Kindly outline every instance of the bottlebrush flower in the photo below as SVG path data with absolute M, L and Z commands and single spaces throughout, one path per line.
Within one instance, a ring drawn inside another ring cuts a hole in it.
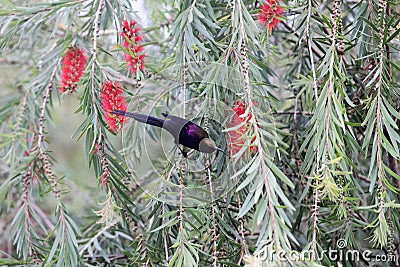
M 108 178 L 110 174 L 109 169 L 105 169 L 102 175 L 101 180 L 101 187 L 102 187 L 106 186 L 109 181 L 108 182 Z
M 60 89 L 62 93 L 67 91 L 71 94 L 76 91 L 77 84 L 82 76 L 86 67 L 87 63 L 87 56 L 85 51 L 83 48 L 75 47 L 71 47 L 67 52 L 63 59 L 63 62 L 61 74 L 61 87 Z
M 121 129 L 126 120 L 127 120 L 125 116 L 117 116 L 110 113 L 116 109 L 126 111 L 127 109 L 127 104 L 125 99 L 123 95 L 123 89 L 122 85 L 118 82 L 106 81 L 102 87 L 101 96 L 102 105 L 105 113 L 105 119 L 108 125 L 110 130 L 116 133 Z
M 262 5 L 261 7 L 261 11 L 259 15 L 259 20 L 261 24 L 265 25 L 268 29 L 270 31 L 271 31 L 277 26 L 280 21 L 279 17 L 280 18 L 282 18 L 282 15 L 284 11 L 284 9 L 279 5 L 277 0 L 267 0 L 267 3 Z
M 128 64 L 133 74 L 135 74 L 139 68 L 139 70 L 144 70 L 144 62 L 145 54 L 143 53 L 144 49 L 140 44 L 143 38 L 139 33 L 141 29 L 137 27 L 136 22 L 134 21 L 125 20 L 123 23 L 121 37 L 122 35 L 122 46 L 125 48 L 125 52 L 124 56 L 125 60 Z
M 234 105 L 233 109 L 235 113 L 234 115 L 228 124 L 228 128 L 232 128 L 241 124 L 242 124 L 238 129 L 232 130 L 228 132 L 228 136 L 230 151 L 231 155 L 234 155 L 239 152 L 242 148 L 246 140 L 243 136 L 248 132 L 250 121 L 252 115 L 248 113 L 247 117 L 241 117 L 246 111 L 246 105 L 240 101 L 236 101 Z M 257 152 L 257 147 L 254 145 L 250 145 L 250 152 Z M 255 137 L 252 138 L 251 143 L 255 140 Z

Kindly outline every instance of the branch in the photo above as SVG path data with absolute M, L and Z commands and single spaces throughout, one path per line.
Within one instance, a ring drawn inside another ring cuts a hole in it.
M 31 200 L 30 205 L 35 212 L 37 213 L 47 226 L 50 229 L 54 229 L 55 226 L 54 225 L 50 220 L 48 215 L 35 203 L 37 202 L 32 201 Z
M 51 94 L 53 87 L 53 82 L 57 68 L 57 64 L 54 68 L 52 73 L 50 77 L 49 83 L 46 89 L 44 96 L 42 105 L 40 109 L 41 111 L 39 119 L 39 128 L 38 141 L 37 145 L 39 149 L 39 157 L 42 162 L 44 171 L 50 183 L 50 185 L 54 193 L 55 197 L 59 202 L 60 198 L 60 192 L 57 187 L 56 177 L 52 169 L 49 155 L 47 155 L 43 146 L 44 139 L 45 123 L 45 115 L 46 107 L 50 100 Z
M 301 37 L 299 33 L 293 29 L 293 28 L 283 21 L 280 22 L 284 25 L 284 27 L 287 29 L 298 38 L 300 38 Z M 318 50 L 314 47 L 312 46 L 311 48 L 312 52 L 318 56 L 318 59 L 320 59 L 324 57 L 323 53 Z M 310 60 L 312 59 L 310 56 Z
M 25 219 L 24 224 L 28 248 L 28 252 L 33 258 L 35 262 L 39 263 L 39 262 L 35 247 L 33 244 L 32 240 L 31 227 L 32 229 L 31 220 L 32 214 L 30 208 L 29 196 L 29 192 L 31 187 L 31 182 L 33 174 L 33 169 L 34 161 L 32 161 L 29 165 L 27 172 L 24 175 L 23 180 L 23 184 L 22 189 L 23 195 L 22 197 L 25 215 Z
M 304 111 L 276 111 L 271 113 L 274 115 L 296 115 L 300 114 L 298 115 L 309 116 L 313 116 L 314 114 L 314 112 Z
M 90 244 L 91 244 L 100 236 L 110 228 L 114 226 L 118 223 L 118 220 L 115 220 L 108 224 L 99 231 L 83 246 L 79 252 L 79 255 L 82 256 L 85 250 L 87 250 Z
M 119 79 L 125 83 L 135 86 L 137 86 L 139 85 L 138 81 L 132 78 L 130 78 L 110 68 L 102 68 L 102 70 L 110 74 L 114 77 L 118 79 Z
M 100 0 L 97 12 L 96 11 L 95 18 L 93 23 L 94 31 L 93 40 L 92 55 L 91 76 L 91 86 L 92 102 L 94 113 L 95 111 L 96 118 L 98 118 L 98 113 L 96 108 L 96 86 L 95 73 L 95 69 L 97 61 L 97 40 L 99 36 L 100 22 L 100 17 L 102 13 L 102 11 L 105 5 L 104 0 Z M 94 143 L 96 139 L 97 138 L 94 138 Z
M 212 227 L 213 248 L 213 253 L 212 257 L 213 261 L 213 267 L 217 267 L 218 265 L 218 236 L 217 231 L 216 214 L 217 212 L 216 205 L 214 197 L 214 191 L 212 182 L 211 167 L 211 163 L 208 157 L 207 158 L 206 177 L 208 178 L 209 188 L 210 186 L 211 202 L 211 206 L 212 218 L 213 222 Z
M 312 235 L 311 248 L 311 252 L 312 260 L 315 261 L 317 256 L 317 236 L 318 228 L 319 202 L 320 202 L 319 195 L 318 183 L 318 179 L 316 177 L 315 179 L 315 185 L 313 195 L 314 193 L 314 201 L 312 210 L 312 214 L 311 216 L 313 225 L 312 228 Z

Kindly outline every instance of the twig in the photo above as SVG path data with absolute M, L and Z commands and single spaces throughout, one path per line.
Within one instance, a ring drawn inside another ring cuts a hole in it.
M 121 80 L 125 83 L 130 84 L 137 87 L 138 83 L 135 79 L 131 78 L 128 77 L 112 69 L 108 68 L 102 68 L 102 70 L 110 74 L 116 78 Z
M 167 233 L 165 229 L 163 229 L 163 236 L 164 246 L 165 258 L 165 262 L 168 262 L 169 256 L 168 250 Z M 163 202 L 162 205 L 162 214 L 164 214 L 166 213 L 165 208 L 165 202 Z M 163 215 L 162 220 L 163 225 L 165 224 L 166 220 L 165 215 L 164 217 Z
M 48 217 L 42 209 L 33 201 L 32 202 L 31 200 L 30 205 L 32 208 L 40 217 L 48 227 L 50 229 L 54 229 L 55 226 L 54 225 L 49 219 Z
M 44 171 L 50 183 L 50 185 L 54 193 L 55 197 L 59 202 L 60 198 L 60 192 L 57 186 L 56 178 L 51 166 L 49 155 L 47 155 L 43 146 L 44 139 L 45 123 L 45 113 L 47 104 L 50 102 L 51 92 L 53 88 L 53 81 L 57 68 L 57 63 L 50 77 L 49 83 L 46 89 L 44 96 L 42 105 L 40 109 L 41 111 L 39 119 L 39 128 L 38 141 L 37 145 L 39 149 L 39 157 L 42 162 Z M 63 213 L 60 214 L 63 216 Z
M 357 177 L 364 181 L 368 182 L 369 183 L 370 183 L 370 179 L 366 176 L 361 174 L 357 174 Z
M 161 23 L 158 25 L 146 28 L 147 29 L 143 29 L 143 33 L 147 33 L 153 31 L 153 30 L 157 30 L 161 28 L 166 27 L 170 25 L 174 22 L 174 19 L 169 19 L 167 22 Z
M 312 260 L 315 261 L 317 257 L 316 252 L 317 254 L 317 235 L 318 225 L 319 219 L 318 221 L 319 209 L 319 201 L 320 203 L 319 195 L 319 191 L 317 188 L 318 184 L 318 180 L 319 179 L 315 178 L 314 197 L 314 202 L 312 210 L 312 215 L 311 215 L 313 222 L 312 234 L 311 251 Z
M 32 241 L 31 227 L 32 229 L 31 220 L 31 214 L 29 197 L 29 193 L 31 185 L 31 182 L 33 174 L 33 169 L 34 161 L 32 161 L 29 166 L 27 171 L 24 175 L 23 180 L 23 185 L 22 189 L 23 195 L 22 197 L 25 215 L 25 219 L 24 224 L 29 253 L 33 258 L 35 262 L 38 262 L 38 259 L 36 251 Z
M 57 68 L 57 66 L 55 66 L 49 80 L 49 83 L 44 94 L 43 102 L 41 107 L 40 109 L 41 111 L 39 119 L 39 127 L 38 140 L 37 145 L 39 149 L 39 151 L 42 155 L 44 153 L 44 149 L 42 145 L 44 138 L 44 131 L 45 127 L 44 125 L 45 119 L 45 115 L 46 107 L 50 100 L 51 92 L 53 88 L 53 80 L 55 76 Z
M 183 177 L 184 173 L 181 169 L 181 174 L 179 178 L 179 213 L 178 217 L 179 223 L 179 231 L 182 233 L 184 229 L 183 220 L 184 207 L 183 206 L 183 190 L 185 186 L 184 184 Z M 183 242 L 183 238 L 182 239 L 182 243 Z M 181 236 L 183 237 L 183 235 Z M 182 245 L 183 247 L 183 244 Z
M 99 124 L 98 111 L 96 107 L 96 84 L 95 73 L 97 61 L 97 40 L 99 36 L 100 24 L 100 19 L 102 12 L 103 9 L 105 5 L 104 0 L 100 0 L 98 8 L 96 12 L 93 24 L 94 31 L 93 38 L 92 56 L 91 75 L 91 95 L 92 109 L 95 114 L 96 121 L 95 123 Z M 96 144 L 97 140 L 97 138 L 93 138 L 93 142 L 91 147 L 94 148 Z M 99 134 L 98 138 L 102 138 L 101 134 L 100 136 Z
M 98 238 L 100 236 L 106 231 L 110 228 L 114 226 L 118 223 L 118 220 L 114 219 L 115 220 L 101 229 L 83 246 L 79 252 L 79 255 L 82 256 L 85 250 L 87 250 L 90 244 L 94 242 L 94 240 Z
M 119 21 L 119 16 L 117 12 L 113 6 L 113 4 L 108 0 L 104 0 L 108 3 L 107 10 L 111 10 L 113 15 L 114 15 L 114 18 L 116 22 Z M 117 30 L 114 30 L 114 34 L 116 31 Z
M 297 115 L 310 116 L 314 115 L 314 112 L 304 111 L 276 111 L 271 113 L 274 115 Z
M 109 255 L 107 256 L 110 261 L 114 261 L 119 259 L 123 259 L 127 258 L 127 255 L 121 254 L 112 254 L 114 255 Z M 85 255 L 82 257 L 87 258 L 104 258 L 104 256 L 102 255 Z M 86 264 L 88 265 L 86 266 L 94 266 L 92 265 Z
M 7 64 L 11 65 L 19 63 L 19 61 L 11 59 L 5 58 L 0 58 L 0 64 Z
M 307 17 L 306 34 L 307 41 L 311 66 L 313 79 L 314 95 L 315 99 L 318 99 L 318 93 L 317 88 L 318 90 L 317 80 L 314 62 L 313 52 L 320 52 L 318 51 L 314 51 L 315 49 L 312 45 L 312 39 L 310 33 L 310 26 L 311 28 L 310 21 L 312 13 L 312 1 L 308 0 L 308 8 Z M 316 54 L 320 57 L 318 58 L 322 58 L 322 56 L 317 53 Z
M 240 29 L 240 33 L 242 36 L 242 44 L 240 53 L 241 59 L 240 70 L 244 78 L 243 85 L 246 95 L 246 101 L 249 108 L 249 112 L 251 120 L 251 123 L 254 128 L 255 140 L 257 147 L 258 151 L 258 155 L 260 159 L 261 171 L 262 172 L 264 185 L 267 191 L 266 195 L 265 195 L 268 207 L 272 229 L 270 235 L 271 243 L 275 242 L 275 238 L 276 239 L 279 232 L 278 229 L 278 224 L 275 210 L 272 198 L 272 196 L 274 189 L 271 188 L 269 180 L 268 174 L 270 170 L 266 164 L 264 152 L 264 148 L 261 142 L 261 136 L 259 126 L 257 122 L 256 116 L 256 112 L 254 110 L 254 104 L 251 97 L 252 93 L 250 84 L 249 69 L 250 66 L 248 61 L 247 48 L 246 46 L 247 36 L 245 33 L 243 18 L 241 13 L 240 4 L 238 3 L 236 8 L 240 13 L 239 17 Z
M 97 61 L 97 40 L 99 36 L 100 22 L 100 17 L 105 4 L 104 5 L 104 0 L 100 0 L 99 4 L 98 9 L 96 12 L 95 17 L 93 24 L 94 29 L 93 40 L 92 55 L 91 76 L 91 82 L 92 104 L 94 108 L 96 105 L 96 88 L 95 73 L 95 69 Z M 97 116 L 97 109 L 93 108 L 95 112 Z
M 53 3 L 48 5 L 50 6 L 45 8 L 35 11 L 37 12 L 30 12 L 29 10 L 25 9 L 24 8 L 22 12 L 18 12 L 10 13 L 9 16 L 15 16 L 24 15 L 24 11 L 25 12 L 32 16 L 32 17 L 40 13 L 50 11 L 59 7 L 59 5 L 54 5 Z M 68 6 L 72 6 L 76 4 L 82 3 L 88 0 L 76 0 L 78 1 L 69 2 L 65 3 L 63 7 Z M 20 10 L 22 10 L 21 8 Z
M 244 231 L 244 222 L 243 218 L 239 218 L 239 223 L 238 231 L 241 237 L 241 251 L 240 256 L 238 260 L 238 264 L 239 266 L 243 259 L 243 258 L 246 253 L 247 246 L 245 237 L 247 232 L 247 235 L 250 235 L 251 233 L 247 231 Z M 242 207 L 242 204 L 240 196 L 240 194 L 238 194 L 238 205 L 239 211 Z
M 293 29 L 293 28 L 283 21 L 281 21 L 281 22 L 287 30 L 288 29 L 291 33 L 297 35 L 295 36 L 299 38 L 301 37 L 299 33 Z M 323 53 L 318 50 L 314 47 L 312 47 L 312 49 L 313 53 L 317 55 L 319 59 L 323 58 Z
M 213 247 L 213 257 L 212 255 L 213 263 L 213 267 L 217 267 L 218 265 L 218 249 L 217 251 L 218 245 L 218 236 L 217 231 L 216 214 L 217 210 L 216 209 L 216 203 L 215 203 L 213 187 L 211 173 L 211 163 L 209 159 L 207 158 L 208 163 L 207 161 L 206 174 L 207 176 L 210 189 L 211 199 L 211 208 L 213 223 L 212 227 Z

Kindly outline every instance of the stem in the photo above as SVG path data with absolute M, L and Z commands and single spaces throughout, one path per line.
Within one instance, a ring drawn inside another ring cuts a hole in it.
M 33 244 L 32 240 L 31 227 L 32 227 L 31 220 L 32 214 L 30 208 L 29 196 L 29 192 L 31 187 L 31 182 L 33 173 L 33 169 L 34 161 L 32 161 L 29 166 L 28 169 L 23 178 L 23 185 L 22 190 L 23 194 L 22 198 L 24 207 L 25 217 L 24 225 L 25 229 L 26 237 L 27 235 L 28 252 L 33 258 L 36 263 L 40 262 L 37 256 L 36 250 L 34 245 Z
M 217 247 L 218 249 L 218 242 L 217 244 L 218 238 L 217 230 L 216 215 L 217 211 L 216 207 L 216 203 L 214 198 L 214 194 L 212 181 L 211 168 L 211 163 L 208 157 L 207 159 L 207 169 L 206 167 L 207 172 L 206 174 L 208 179 L 210 190 L 211 198 L 211 202 L 212 208 L 211 208 L 213 223 L 212 229 L 213 243 L 213 257 L 212 255 L 213 261 L 213 267 L 217 267 L 218 265 L 218 252 Z
M 115 226 L 118 222 L 118 220 L 114 220 L 113 222 L 107 225 L 99 231 L 83 246 L 79 252 L 79 255 L 82 256 L 85 250 L 87 250 L 90 244 L 91 244 L 99 237 L 110 228 Z
M 98 113 L 96 108 L 96 84 L 95 73 L 95 69 L 97 62 L 97 42 L 99 35 L 100 23 L 100 19 L 104 5 L 105 5 L 104 0 L 100 0 L 93 24 L 94 31 L 93 38 L 92 56 L 91 75 L 91 85 L 92 103 L 96 118 L 98 117 Z
M 50 159 L 48 155 L 47 155 L 43 146 L 44 141 L 45 121 L 45 113 L 47 104 L 50 102 L 51 92 L 53 88 L 53 81 L 57 69 L 56 65 L 50 77 L 49 83 L 46 89 L 44 96 L 42 105 L 40 109 L 41 111 L 39 119 L 39 126 L 38 143 L 37 143 L 39 150 L 39 158 L 41 159 L 46 176 L 48 176 L 48 180 L 57 200 L 60 201 L 60 192 L 57 187 L 56 177 L 51 167 Z
M 312 73 L 313 79 L 314 95 L 315 99 L 318 99 L 318 93 L 317 88 L 318 90 L 317 80 L 314 62 L 313 50 L 312 43 L 312 39 L 310 33 L 310 26 L 311 28 L 310 22 L 312 14 L 312 0 L 308 0 L 308 5 L 307 20 L 306 29 L 305 27 L 307 41 L 309 53 L 310 60 Z
M 313 226 L 312 238 L 311 247 L 311 252 L 312 260 L 315 261 L 316 259 L 317 247 L 317 238 L 318 226 L 319 204 L 320 200 L 319 197 L 319 193 L 318 189 L 315 189 L 313 193 L 314 195 L 314 202 L 312 210 Z M 316 188 L 318 185 L 318 181 L 316 178 L 315 183 Z
M 264 177 L 264 185 L 267 191 L 266 195 L 272 226 L 271 238 L 270 242 L 273 243 L 278 235 L 278 224 L 276 218 L 275 210 L 272 198 L 273 190 L 270 185 L 268 178 L 268 174 L 270 171 L 266 163 L 264 156 L 264 149 L 261 142 L 261 136 L 254 109 L 254 105 L 252 100 L 252 96 L 250 83 L 249 70 L 249 66 L 247 54 L 247 49 L 246 45 L 247 37 L 244 27 L 244 23 L 240 6 L 240 0 L 237 0 L 237 4 L 232 7 L 236 8 L 239 13 L 240 34 L 242 35 L 241 54 L 242 60 L 240 66 L 242 75 L 244 76 L 244 80 L 243 84 L 246 95 L 248 108 L 250 109 L 249 113 L 251 116 L 251 124 L 254 130 L 255 136 L 255 142 L 257 146 L 258 150 L 258 156 L 260 157 L 260 161 L 262 173 Z

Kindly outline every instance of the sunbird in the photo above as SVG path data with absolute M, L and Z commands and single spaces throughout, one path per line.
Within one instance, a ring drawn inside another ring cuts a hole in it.
M 128 112 L 120 110 L 115 110 L 110 114 L 126 116 L 130 117 L 140 122 L 162 128 L 169 132 L 174 138 L 174 142 L 178 145 L 180 144 L 186 147 L 202 152 L 207 153 L 211 153 L 217 150 L 222 152 L 225 154 L 224 150 L 216 146 L 215 142 L 211 139 L 210 139 L 208 134 L 203 128 L 196 124 L 186 119 L 164 113 L 161 114 L 166 118 L 164 119 L 157 118 L 142 114 Z M 186 158 L 187 154 L 182 151 L 178 146 L 182 153 Z

